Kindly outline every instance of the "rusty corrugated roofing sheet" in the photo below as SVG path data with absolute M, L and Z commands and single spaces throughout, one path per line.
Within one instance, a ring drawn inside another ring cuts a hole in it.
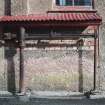
M 72 12 L 70 13 L 55 13 L 41 14 L 28 15 L 24 15 L 20 16 L 21 15 L 17 16 L 1 16 L 0 18 L 0 22 L 13 22 L 17 21 L 15 22 L 20 21 L 37 21 L 35 22 L 39 21 L 37 22 L 53 21 L 71 21 L 69 22 L 76 21 L 101 21 L 102 20 L 100 16 L 96 13 L 92 12 L 94 13 L 90 12 L 91 13 L 87 12 L 78 12 L 80 13 L 76 12 Z

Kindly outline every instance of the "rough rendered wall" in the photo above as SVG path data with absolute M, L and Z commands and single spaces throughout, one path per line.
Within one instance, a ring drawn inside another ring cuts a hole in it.
M 45 12 L 49 10 L 51 10 L 52 6 L 52 0 L 28 0 L 28 13 L 31 14 L 37 13 L 41 12 L 41 13 Z
M 11 9 L 12 15 L 19 15 L 32 14 L 39 13 L 43 13 L 49 10 L 51 10 L 52 6 L 52 0 L 11 0 Z
M 104 90 L 105 90 L 105 0 L 95 0 L 95 6 L 98 11 L 98 12 L 102 17 L 102 24 L 100 28 L 100 34 L 99 32 L 100 38 L 100 61 L 101 59 L 100 65 L 100 69 L 98 70 L 100 70 L 99 74 L 101 75 L 99 76 L 101 81 L 100 86 L 101 89 Z
M 15 15 L 23 15 L 27 14 L 27 0 L 11 0 L 11 11 L 12 13 L 10 14 Z
M 4 15 L 4 1 L 6 0 L 0 0 L 0 15 Z
M 6 76 L 7 72 L 5 66 L 4 52 L 4 47 L 0 47 L 0 91 L 6 90 L 7 88 L 7 74 Z

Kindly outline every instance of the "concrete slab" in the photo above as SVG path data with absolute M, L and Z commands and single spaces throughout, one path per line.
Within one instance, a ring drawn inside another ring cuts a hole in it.
M 8 97 L 13 96 L 12 93 L 11 93 L 7 91 L 0 91 L 0 97 L 5 97 L 3 96 Z
M 74 92 L 60 91 L 33 91 L 33 93 L 32 91 L 33 95 L 40 96 L 56 96 L 61 97 L 64 96 L 62 97 L 67 96 L 83 96 L 85 94 L 78 92 Z
M 40 98 L 53 99 L 82 99 L 86 98 L 83 93 L 78 92 L 74 92 L 60 91 L 36 91 L 32 92 L 32 94 L 30 96 L 31 100 L 33 98 L 37 98 L 35 99 Z
M 97 95 L 90 95 L 90 99 L 104 99 L 105 98 L 105 94 L 101 94 Z

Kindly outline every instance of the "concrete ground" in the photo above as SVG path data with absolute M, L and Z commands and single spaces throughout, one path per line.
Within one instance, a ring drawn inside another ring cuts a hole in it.
M 97 95 L 96 96 L 92 96 L 92 98 L 91 99 L 87 99 L 83 94 L 77 93 L 79 94 L 75 93 L 70 93 L 73 95 L 69 95 L 68 93 L 63 92 L 61 93 L 62 92 L 58 93 L 60 92 L 56 93 L 54 91 L 52 96 L 52 92 L 50 95 L 50 92 L 45 92 L 45 93 L 41 92 L 37 92 L 37 93 L 38 94 L 34 95 L 28 93 L 25 95 L 18 95 L 14 96 L 9 93 L 7 93 L 8 95 L 5 94 L 5 92 L 1 94 L 3 95 L 1 96 L 0 97 L 0 105 L 105 105 L 105 98 L 101 97 Z M 46 95 L 44 94 L 46 93 Z
M 86 99 L 40 99 L 36 98 L 38 99 L 31 99 L 28 101 L 23 101 L 16 99 L 0 99 L 0 105 L 105 105 L 105 99 L 92 99 L 94 100 Z

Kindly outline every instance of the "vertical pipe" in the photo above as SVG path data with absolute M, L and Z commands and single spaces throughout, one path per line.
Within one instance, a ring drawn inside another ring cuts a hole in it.
M 20 74 L 19 87 L 19 92 L 20 94 L 23 90 L 24 80 L 24 53 L 23 55 L 24 51 L 24 40 L 25 30 L 22 26 L 20 29 Z
M 95 34 L 94 41 L 94 86 L 93 90 L 96 90 L 96 75 L 97 63 L 97 38 Z
M 99 72 L 98 75 L 98 80 L 99 78 L 98 86 L 100 90 L 101 81 L 101 77 L 100 64 L 100 41 L 99 30 L 99 26 L 98 28 L 98 32 L 97 30 L 98 38 L 98 45 L 97 43 L 98 47 L 98 57 L 97 55 L 98 59 L 98 64 L 97 64 Z
M 98 45 L 97 43 L 98 47 L 98 69 L 100 66 L 100 43 L 99 30 L 99 26 L 98 28 L 98 32 L 97 30 L 98 38 Z
M 92 0 L 92 9 L 95 9 L 95 2 L 96 1 Z
M 5 15 L 11 16 L 11 0 L 5 0 Z

